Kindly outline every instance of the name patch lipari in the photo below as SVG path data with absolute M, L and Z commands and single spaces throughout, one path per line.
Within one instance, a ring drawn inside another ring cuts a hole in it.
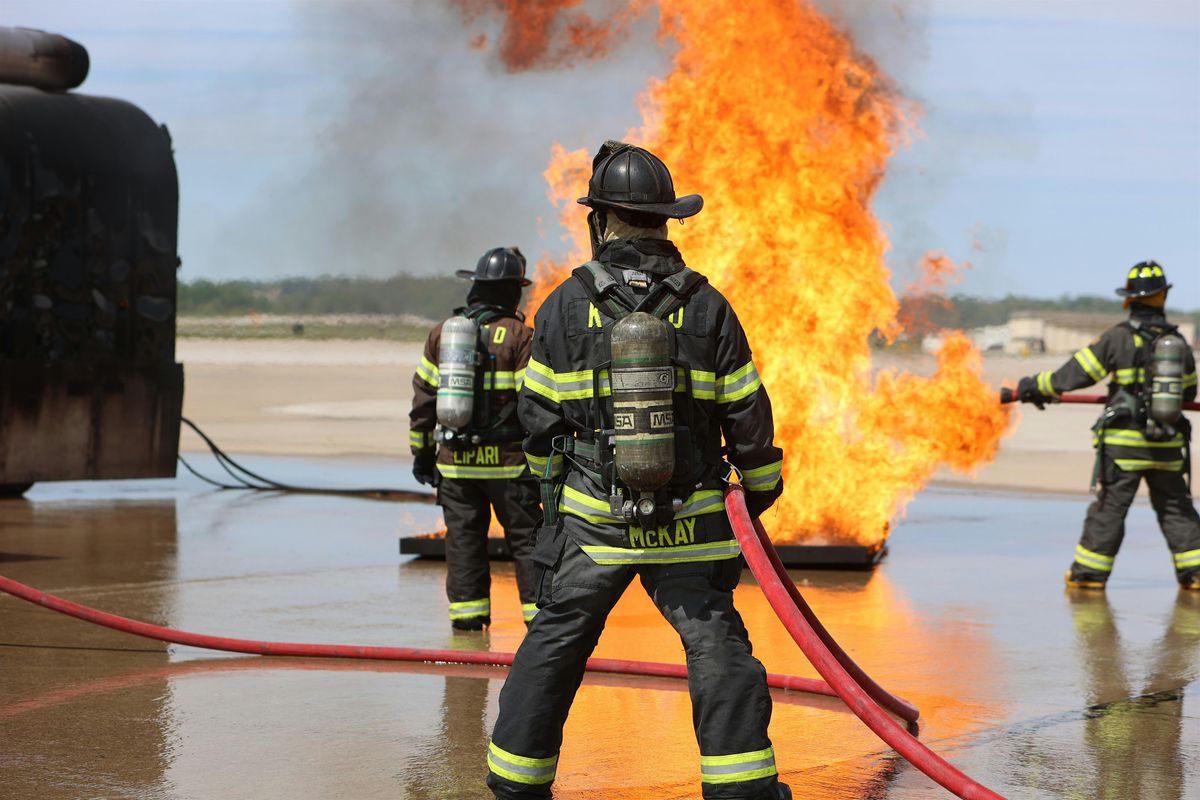
M 468 466 L 500 466 L 500 448 L 497 444 L 489 446 L 482 446 L 473 450 L 463 451 L 457 451 L 453 453 L 453 464 Z
M 644 548 L 667 547 L 694 544 L 696 519 L 692 517 L 673 521 L 672 525 L 662 526 L 656 529 L 644 529 L 631 525 L 629 529 L 630 545 L 635 548 Z

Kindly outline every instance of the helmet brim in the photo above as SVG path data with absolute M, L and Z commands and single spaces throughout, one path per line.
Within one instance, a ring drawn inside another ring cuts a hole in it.
M 1166 291 L 1172 288 L 1174 284 L 1168 284 L 1163 287 L 1152 290 L 1133 291 L 1123 287 L 1119 288 L 1115 290 L 1115 294 L 1122 297 L 1146 297 Z
M 494 278 L 490 279 L 484 278 L 478 278 L 473 270 L 456 270 L 455 275 L 460 278 L 475 282 L 482 282 L 480 283 L 492 282 L 513 281 L 518 279 L 512 278 Z M 524 287 L 532 284 L 532 280 L 525 278 L 520 278 L 520 285 Z
M 699 213 L 703 206 L 703 197 L 697 194 L 683 196 L 670 203 L 631 203 L 605 200 L 588 197 L 579 198 L 577 202 L 582 205 L 593 208 L 620 208 L 640 213 L 657 215 L 675 219 L 684 219 Z

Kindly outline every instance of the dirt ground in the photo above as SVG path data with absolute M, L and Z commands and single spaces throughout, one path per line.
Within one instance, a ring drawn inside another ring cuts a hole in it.
M 376 455 L 408 460 L 407 414 L 411 401 L 411 379 L 420 355 L 420 345 L 382 341 L 241 341 L 184 339 L 178 343 L 178 359 L 186 365 L 185 414 L 230 452 L 282 455 Z M 1092 463 L 1089 428 L 1098 410 L 1090 406 L 1059 406 L 1041 413 L 1029 406 L 1017 412 L 1013 428 L 1003 443 L 997 459 L 970 477 L 944 469 L 937 475 L 936 483 L 1060 492 L 1086 492 Z M 1060 364 L 1062 356 L 1018 358 L 999 355 L 985 358 L 985 378 L 996 385 Z M 880 365 L 925 372 L 933 365 L 926 356 L 887 356 Z M 181 442 L 185 451 L 201 451 L 205 446 L 188 431 Z

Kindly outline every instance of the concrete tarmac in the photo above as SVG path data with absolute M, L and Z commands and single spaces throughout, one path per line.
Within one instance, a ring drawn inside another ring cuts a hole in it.
M 1177 591 L 1169 556 L 1149 507 L 1139 500 L 1107 594 L 1067 592 L 1061 581 L 1076 542 L 1087 497 L 940 488 L 921 493 L 894 528 L 888 558 L 872 573 L 793 571 L 793 577 L 831 632 L 869 673 L 922 709 L 921 739 L 969 774 L 1011 799 L 1085 798 L 1171 800 L 1200 797 L 1200 596 Z M 5 595 L 0 597 L 0 798 L 161 798 L 165 800 L 334 798 L 434 800 L 484 798 L 485 752 L 503 669 L 235 656 L 147 641 L 79 622 Z M 176 481 L 40 484 L 22 501 L 0 501 L 0 573 L 77 602 L 146 621 L 203 633 L 274 640 L 512 651 L 524 633 L 510 565 L 494 565 L 494 626 L 485 634 L 452 634 L 445 619 L 444 565 L 397 555 L 398 536 L 439 527 L 437 507 L 332 497 L 213 491 L 189 476 Z M 555 796 L 567 800 L 699 798 L 697 753 L 686 686 L 670 680 L 588 677 L 568 722 Z M 771 731 L 781 772 L 799 800 L 916 800 L 951 796 L 890 751 L 838 702 L 777 691 Z M 596 655 L 682 663 L 681 645 L 635 584 L 617 607 Z M 254 458 L 248 464 L 280 480 L 344 485 L 411 485 L 401 465 L 385 460 Z M 773 615 L 748 572 L 736 594 L 758 655 L 772 672 L 815 675 Z

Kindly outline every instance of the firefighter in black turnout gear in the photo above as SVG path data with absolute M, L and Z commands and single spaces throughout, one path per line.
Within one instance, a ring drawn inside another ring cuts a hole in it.
M 1112 569 L 1125 532 L 1124 520 L 1141 481 L 1145 479 L 1161 530 L 1173 555 L 1177 579 L 1184 589 L 1200 590 L 1200 520 L 1191 497 L 1188 482 L 1191 428 L 1179 409 L 1181 402 L 1194 400 L 1197 393 L 1196 362 L 1190 347 L 1167 320 L 1163 310 L 1170 285 L 1161 266 L 1151 260 L 1133 265 L 1123 288 L 1116 290 L 1130 310 L 1130 319 L 1106 331 L 1097 341 L 1079 351 L 1059 369 L 1020 379 L 1017 389 L 1018 399 L 1043 407 L 1063 393 L 1089 386 L 1111 375 L 1105 410 L 1093 428 L 1093 444 L 1098 449 L 1092 484 L 1099 492 L 1086 513 L 1082 537 L 1065 580 L 1072 587 L 1103 589 Z
M 458 270 L 456 275 L 473 281 L 464 306 L 430 332 L 413 381 L 414 398 L 410 418 L 410 442 L 414 460 L 413 473 L 418 482 L 436 487 L 446 526 L 447 593 L 451 626 L 461 630 L 480 630 L 491 622 L 490 581 L 487 540 L 493 507 L 514 559 L 523 616 L 527 624 L 536 612 L 536 586 L 531 554 L 538 519 L 538 484 L 526 465 L 520 444 L 524 435 L 517 414 L 517 400 L 530 352 L 532 334 L 518 308 L 525 280 L 525 257 L 515 248 L 493 248 L 481 257 L 474 271 Z
M 537 312 L 533 350 L 520 399 L 520 417 L 528 433 L 523 446 L 532 470 L 541 476 L 545 523 L 539 528 L 534 560 L 540 570 L 537 612 L 499 698 L 499 715 L 488 751 L 489 785 L 499 799 L 550 797 L 567 715 L 609 613 L 635 577 L 680 637 L 686 653 L 704 797 L 773 800 L 792 796 L 779 782 L 768 727 L 772 706 L 762 665 L 757 661 L 732 597 L 744 563 L 724 510 L 722 436 L 730 463 L 740 471 L 752 514 L 762 514 L 781 494 L 782 451 L 774 446 L 771 406 L 755 367 L 745 333 L 727 300 L 687 266 L 667 236 L 666 221 L 696 215 L 703 203 L 698 195 L 677 198 L 664 162 L 642 148 L 607 141 L 595 158 L 587 197 L 594 258 L 554 290 Z

